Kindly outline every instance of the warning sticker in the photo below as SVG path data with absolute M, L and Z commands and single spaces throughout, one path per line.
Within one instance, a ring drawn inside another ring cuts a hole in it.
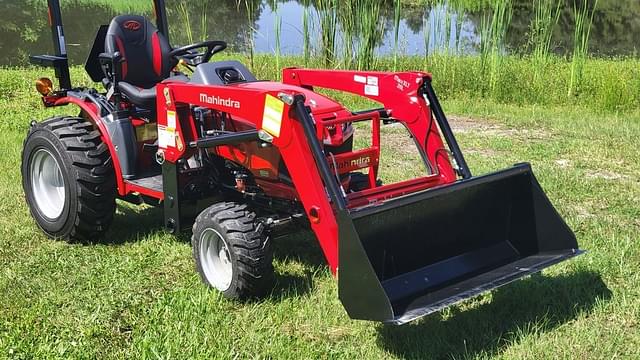
M 158 125 L 158 144 L 159 148 L 165 149 L 169 147 L 176 147 L 176 138 L 175 129 L 166 127 L 162 125 Z
M 354 81 L 359 83 L 366 84 L 367 80 L 366 76 L 354 75 Z
M 365 85 L 365 91 L 364 89 L 365 95 L 375 96 L 379 96 L 379 88 L 378 86 L 370 85 Z
M 378 78 L 379 77 L 373 76 L 368 76 L 367 79 L 367 84 L 370 85 L 374 86 L 378 86 L 379 83 Z
M 157 139 L 158 135 L 156 123 L 149 123 L 135 128 L 136 132 L 136 138 L 138 142 L 144 141 L 144 142 Z
M 167 128 L 174 129 L 176 129 L 176 112 L 174 111 L 167 111 Z
M 262 128 L 264 130 L 271 135 L 276 137 L 280 136 L 281 127 L 284 109 L 284 102 L 283 102 L 277 98 L 270 95 L 266 95 L 265 107 L 264 110 Z

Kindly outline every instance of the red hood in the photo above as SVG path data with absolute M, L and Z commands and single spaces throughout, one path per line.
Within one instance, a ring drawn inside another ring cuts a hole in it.
M 311 107 L 314 113 L 319 114 L 330 112 L 337 112 L 345 109 L 344 107 L 335 101 L 327 97 L 301 87 L 276 82 L 264 81 L 258 81 L 256 82 L 240 83 L 229 86 L 241 87 L 239 88 L 267 91 L 282 91 L 302 93 L 306 99 L 306 105 Z

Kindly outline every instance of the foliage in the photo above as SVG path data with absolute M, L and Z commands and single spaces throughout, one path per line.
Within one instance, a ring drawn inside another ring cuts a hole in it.
M 495 75 L 494 89 L 490 92 L 490 85 L 487 80 L 486 65 L 480 57 L 445 54 L 433 54 L 425 60 L 422 56 L 399 56 L 396 65 L 393 57 L 381 57 L 376 60 L 376 66 L 371 70 L 392 71 L 395 65 L 398 71 L 411 71 L 422 70 L 433 74 L 433 82 L 440 97 L 446 99 L 466 99 L 479 102 L 490 100 L 499 103 L 519 105 L 560 106 L 581 106 L 595 112 L 627 112 L 640 108 L 640 60 L 628 58 L 608 59 L 590 59 L 586 65 L 584 74 L 583 91 L 576 96 L 568 98 L 565 93 L 571 78 L 571 63 L 567 58 L 551 55 L 545 70 L 536 76 L 536 62 L 532 57 L 502 56 L 500 69 Z M 254 70 L 261 79 L 277 79 L 282 71 L 276 67 L 273 56 L 265 55 L 257 55 L 259 60 Z M 301 57 L 283 56 L 281 63 L 282 67 L 297 66 L 305 60 Z M 325 65 L 322 57 L 311 57 L 308 66 L 314 68 L 321 68 Z M 236 55 L 226 54 L 232 58 Z
M 319 14 L 321 35 L 321 52 L 326 66 L 330 66 L 335 59 L 336 51 L 336 36 L 338 25 L 338 0 L 317 0 L 317 10 Z
M 535 14 L 530 27 L 529 40 L 533 48 L 531 55 L 536 64 L 535 69 L 535 75 L 539 76 L 547 64 L 550 54 L 551 42 L 554 28 L 557 24 L 560 17 L 563 0 L 534 0 L 533 5 L 535 10 Z
M 480 56 L 483 70 L 488 74 L 488 90 L 491 95 L 495 95 L 498 90 L 498 78 L 502 69 L 506 51 L 504 47 L 506 35 L 511 22 L 513 11 L 513 5 L 512 0 L 493 0 L 493 10 L 491 14 L 487 14 L 482 18 L 481 33 L 481 43 Z
M 574 13 L 575 21 L 574 44 L 574 49 L 572 57 L 571 78 L 568 93 L 569 96 L 575 95 L 582 90 L 584 71 L 585 66 L 588 55 L 589 43 L 592 25 L 595 12 L 599 0 L 594 0 L 593 6 L 590 10 L 588 1 L 584 1 L 581 8 L 574 0 Z

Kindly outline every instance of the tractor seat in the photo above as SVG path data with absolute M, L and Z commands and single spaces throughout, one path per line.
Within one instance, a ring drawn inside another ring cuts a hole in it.
M 118 88 L 127 100 L 139 107 L 146 109 L 154 109 L 156 102 L 156 85 L 166 79 L 170 79 L 178 81 L 189 81 L 188 77 L 181 75 L 172 77 L 171 73 L 178 61 L 170 55 L 171 47 L 166 37 L 144 16 L 132 15 L 122 15 L 116 17 L 112 20 L 108 29 L 105 41 L 105 52 L 112 54 L 119 51 L 123 59 L 119 71 L 121 78 L 118 82 Z

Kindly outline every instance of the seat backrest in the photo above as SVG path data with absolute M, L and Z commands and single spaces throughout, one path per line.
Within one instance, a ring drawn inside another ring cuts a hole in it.
M 119 52 L 123 58 L 121 66 L 121 80 L 141 88 L 150 88 L 170 76 L 170 72 L 177 64 L 177 60 L 170 56 L 171 47 L 168 41 L 146 17 L 135 15 L 122 15 L 114 18 L 108 29 L 105 41 L 105 52 L 110 53 Z

